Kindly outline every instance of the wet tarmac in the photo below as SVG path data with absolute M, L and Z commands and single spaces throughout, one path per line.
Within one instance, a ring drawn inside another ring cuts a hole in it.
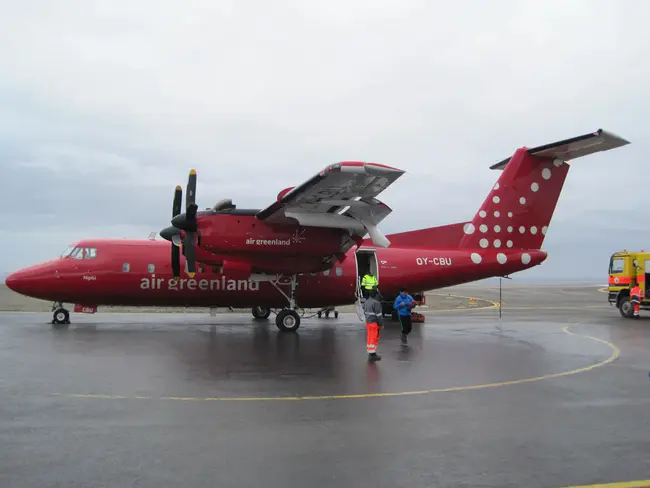
M 425 324 L 415 324 L 406 349 L 399 344 L 399 324 L 388 322 L 382 333 L 379 363 L 367 363 L 364 330 L 353 314 L 304 321 L 297 334 L 278 332 L 272 319 L 261 324 L 248 315 L 72 314 L 72 326 L 60 330 L 49 325 L 50 314 L 0 313 L 0 486 L 4 488 L 117 486 L 160 487 L 250 486 L 495 487 L 509 486 L 554 487 L 650 479 L 650 317 L 636 321 L 623 319 L 596 287 L 505 289 L 501 319 L 498 309 L 427 311 Z M 498 300 L 498 288 L 475 287 L 448 291 Z

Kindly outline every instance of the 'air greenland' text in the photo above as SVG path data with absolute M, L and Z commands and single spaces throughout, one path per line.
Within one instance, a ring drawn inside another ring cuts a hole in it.
M 219 278 L 211 279 L 189 279 L 183 278 L 179 280 L 159 278 L 154 277 L 141 279 L 140 288 L 144 290 L 158 290 L 181 291 L 185 290 L 198 291 L 259 291 L 259 282 L 251 280 L 241 280 L 227 279 L 224 275 Z

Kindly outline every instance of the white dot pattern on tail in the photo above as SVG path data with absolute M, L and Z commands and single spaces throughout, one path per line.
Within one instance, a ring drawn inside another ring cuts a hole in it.
M 500 217 L 500 213 L 499 211 L 495 211 L 494 213 L 494 217 L 498 218 Z
M 532 234 L 535 235 L 537 234 L 537 228 L 536 226 L 532 226 L 530 231 L 531 231 Z
M 494 196 L 493 198 L 493 202 L 498 204 L 500 202 L 500 198 L 498 196 Z
M 467 223 L 466 225 L 465 223 L 464 230 L 465 234 L 473 234 L 475 231 L 475 226 L 471 223 Z
M 513 241 L 509 240 L 508 240 L 506 244 L 508 248 L 511 248 L 513 245 Z
M 507 229 L 510 234 L 513 230 L 513 227 L 511 226 L 510 225 Z
M 543 235 L 546 235 L 548 228 L 547 226 L 543 226 L 541 231 Z
M 520 233 L 523 234 L 524 234 L 526 229 L 525 228 L 524 226 L 520 226 L 519 229 Z
M 489 244 L 489 241 L 487 239 L 483 238 L 482 238 L 479 243 L 482 248 L 487 248 Z
M 501 241 L 498 239 L 497 238 L 494 242 L 494 247 L 496 248 L 500 248 L 501 246 Z
M 486 233 L 488 229 L 487 225 L 483 224 L 479 227 L 481 233 Z
M 537 192 L 539 190 L 539 186 L 538 183 L 534 182 L 531 185 L 531 189 L 533 192 Z
M 507 261 L 507 257 L 505 254 L 501 253 L 500 253 L 498 254 L 497 255 L 497 261 L 501 264 L 505 264 Z
M 542 172 L 542 176 L 545 180 L 549 180 L 551 177 L 551 169 L 547 168 L 544 168 Z
M 525 197 L 521 197 L 519 200 L 520 204 L 524 205 L 526 202 L 526 201 Z
M 476 253 L 472 253 L 471 256 L 471 260 L 476 264 L 480 264 L 482 260 L 481 256 L 480 255 Z
M 531 259 L 531 256 L 527 253 L 523 253 L 521 257 L 521 259 L 522 263 L 526 265 L 530 263 Z
M 485 218 L 487 214 L 484 210 L 482 210 L 479 212 L 479 216 L 482 218 Z
M 501 231 L 501 227 L 499 225 L 495 225 L 494 227 L 494 231 L 497 233 L 499 233 Z

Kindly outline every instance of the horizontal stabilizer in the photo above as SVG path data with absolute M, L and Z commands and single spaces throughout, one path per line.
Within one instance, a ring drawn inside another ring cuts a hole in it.
M 550 158 L 559 160 L 565 162 L 595 153 L 609 150 L 629 144 L 629 141 L 621 138 L 609 132 L 599 129 L 598 131 L 573 138 L 529 149 L 527 151 L 530 155 L 541 158 Z M 510 157 L 490 167 L 490 169 L 503 170 L 511 159 Z

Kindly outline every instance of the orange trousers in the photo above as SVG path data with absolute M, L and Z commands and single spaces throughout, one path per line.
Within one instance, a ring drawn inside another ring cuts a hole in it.
M 379 343 L 380 335 L 380 326 L 376 323 L 366 323 L 367 333 L 367 350 L 368 354 L 376 353 L 376 350 Z

